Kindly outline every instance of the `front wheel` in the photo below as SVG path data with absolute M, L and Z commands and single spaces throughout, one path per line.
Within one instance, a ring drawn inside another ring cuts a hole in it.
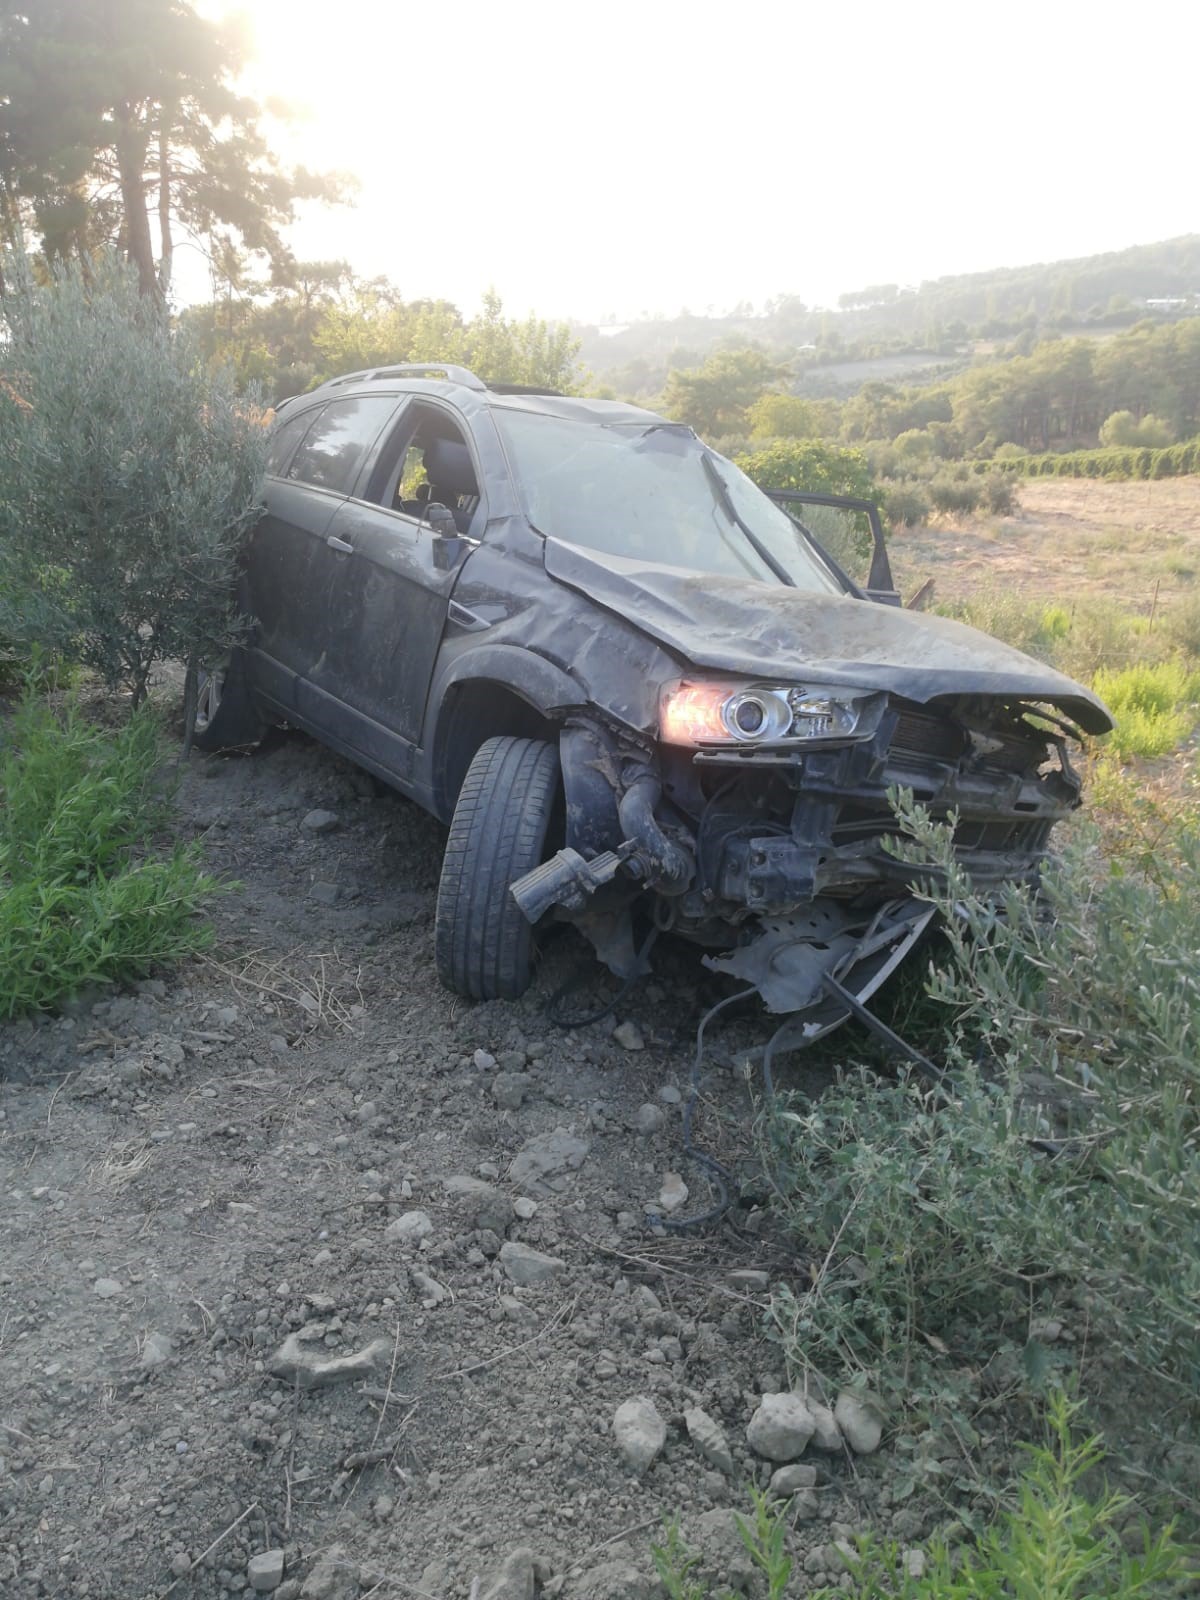
M 551 828 L 559 809 L 560 767 L 556 746 L 541 740 L 504 736 L 486 740 L 471 763 L 458 798 L 443 861 L 435 921 L 436 962 L 440 980 L 453 991 L 473 999 L 515 999 L 527 989 L 533 972 L 533 930 L 509 892 L 512 884 L 546 859 Z
M 266 726 L 256 710 L 248 688 L 245 658 L 241 650 L 234 648 L 225 662 L 199 668 L 195 709 L 192 718 L 192 744 L 201 751 L 212 752 L 256 744 L 263 736 Z

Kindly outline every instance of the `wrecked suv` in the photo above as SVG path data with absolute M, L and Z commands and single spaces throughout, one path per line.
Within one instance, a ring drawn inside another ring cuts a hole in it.
M 574 922 L 614 974 L 632 977 L 644 961 L 645 929 L 672 930 L 707 949 L 707 964 L 757 987 L 770 1010 L 844 1017 L 852 999 L 865 1000 L 914 944 L 929 917 L 884 841 L 896 830 L 887 791 L 902 784 L 937 815 L 956 815 L 955 844 L 979 885 L 1033 877 L 1054 824 L 1080 801 L 1070 745 L 1111 725 L 1104 707 L 1088 690 L 983 633 L 897 604 L 876 512 L 863 502 L 813 495 L 767 495 L 687 428 L 630 405 L 486 384 L 464 368 L 400 365 L 347 375 L 280 406 L 270 448 L 265 511 L 245 551 L 242 606 L 255 622 L 246 645 L 203 677 L 193 734 L 202 749 L 252 743 L 274 721 L 301 727 L 450 824 L 436 913 L 436 966 L 445 985 L 475 999 L 518 996 L 531 980 L 535 927 L 549 918 Z M 842 562 L 826 551 L 837 518 L 852 531 Z M 870 561 L 861 588 L 846 571 L 858 547 Z

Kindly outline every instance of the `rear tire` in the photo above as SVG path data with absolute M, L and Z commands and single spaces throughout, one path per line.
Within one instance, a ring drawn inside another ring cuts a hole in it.
M 542 740 L 504 736 L 486 740 L 470 765 L 457 801 L 442 866 L 435 922 L 435 949 L 438 974 L 445 987 L 476 1000 L 515 999 L 525 992 L 533 975 L 534 931 L 509 892 L 511 884 L 547 859 L 550 830 L 559 809 L 560 769 L 557 747 Z
M 248 686 L 245 656 L 240 649 L 234 648 L 225 663 L 199 668 L 196 707 L 192 721 L 192 743 L 199 750 L 209 753 L 257 744 L 263 736 L 267 726 L 255 708 Z

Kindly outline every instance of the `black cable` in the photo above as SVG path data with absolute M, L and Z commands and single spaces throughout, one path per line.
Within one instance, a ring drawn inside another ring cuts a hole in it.
M 680 1219 L 665 1218 L 656 1213 L 647 1213 L 650 1227 L 660 1227 L 667 1231 L 679 1233 L 698 1231 L 721 1219 L 731 1206 L 730 1191 L 736 1181 L 732 1173 L 714 1157 L 695 1147 L 692 1138 L 692 1120 L 699 1097 L 705 1033 L 709 1023 L 720 1013 L 736 1003 L 757 993 L 757 986 L 752 985 L 717 1002 L 704 1014 L 697 1028 L 696 1046 L 682 1126 L 684 1153 L 696 1164 L 706 1169 L 713 1179 L 719 1195 L 717 1202 L 705 1212 Z
M 558 1010 L 560 1002 L 579 987 L 584 970 L 582 965 L 560 986 L 545 1004 L 544 1013 L 553 1024 L 564 1029 L 574 1029 L 590 1025 L 606 1018 L 619 1006 L 646 972 L 646 959 L 660 931 L 656 924 L 651 929 L 635 957 L 635 969 L 623 983 L 611 1000 L 598 1009 L 579 1017 L 563 1017 Z M 589 961 L 586 966 L 590 967 L 594 964 Z

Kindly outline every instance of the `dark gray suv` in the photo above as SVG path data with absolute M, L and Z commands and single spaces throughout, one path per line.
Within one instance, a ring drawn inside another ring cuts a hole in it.
M 874 508 L 829 496 L 768 496 L 685 427 L 633 406 L 486 384 L 463 368 L 398 366 L 347 375 L 280 406 L 271 447 L 265 512 L 246 548 L 242 602 L 255 630 L 232 659 L 204 676 L 195 739 L 207 750 L 255 742 L 269 722 L 304 728 L 450 824 L 435 921 L 438 970 L 448 987 L 474 998 L 519 996 L 531 980 L 535 927 L 549 917 L 572 920 L 617 975 L 638 971 L 645 928 L 670 929 L 709 949 L 708 965 L 750 981 L 777 1012 L 829 1005 L 828 976 L 864 1000 L 912 947 L 928 917 L 883 841 L 895 830 L 887 789 L 903 784 L 938 814 L 956 814 L 956 842 L 977 883 L 994 884 L 1035 876 L 1053 825 L 1080 801 L 1070 745 L 1111 725 L 1106 709 L 1087 689 L 974 629 L 898 606 Z M 848 570 L 861 550 L 867 570 L 860 586 Z

